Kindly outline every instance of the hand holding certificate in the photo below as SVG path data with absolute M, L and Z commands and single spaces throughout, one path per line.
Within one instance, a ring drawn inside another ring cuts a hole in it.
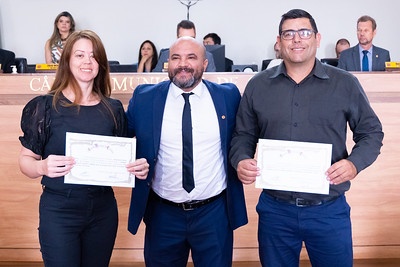
M 262 174 L 256 178 L 256 187 L 259 188 L 310 193 L 329 194 L 329 182 L 326 178 L 325 172 L 330 167 L 331 163 L 332 145 L 328 144 L 288 141 L 260 139 L 258 145 L 257 164 Z
M 136 139 L 130 138 L 117 137 L 72 133 L 68 132 L 66 135 L 66 155 L 74 157 L 76 162 L 70 173 L 65 176 L 65 183 L 99 185 L 129 187 L 134 187 L 135 180 L 135 176 L 128 172 L 125 165 L 135 160 L 136 148 Z

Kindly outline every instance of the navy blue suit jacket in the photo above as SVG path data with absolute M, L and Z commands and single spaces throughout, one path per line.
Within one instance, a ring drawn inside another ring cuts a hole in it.
M 339 59 L 338 66 L 336 67 L 349 71 L 361 71 L 359 47 L 358 43 L 356 46 L 352 47 L 341 52 Z M 385 62 L 390 61 L 390 56 L 389 51 L 379 47 L 373 45 L 372 50 L 372 71 L 385 71 Z
M 136 158 L 146 158 L 150 166 L 148 175 L 146 180 L 136 179 L 132 192 L 128 223 L 128 229 L 132 234 L 136 234 L 141 221 L 144 216 L 151 186 L 160 143 L 161 131 L 164 109 L 169 88 L 171 81 L 165 81 L 155 85 L 151 84 L 140 85 L 135 89 L 127 110 L 129 136 L 135 136 L 137 140 Z M 243 185 L 237 177 L 236 171 L 231 165 L 228 159 L 231 139 L 235 124 L 235 120 L 236 114 L 241 97 L 238 89 L 235 85 L 230 83 L 224 84 L 218 84 L 203 80 L 209 91 L 214 103 L 218 118 L 220 131 L 221 142 L 221 146 L 227 178 L 227 204 L 229 221 L 232 229 L 242 226 L 248 222 L 243 189 Z

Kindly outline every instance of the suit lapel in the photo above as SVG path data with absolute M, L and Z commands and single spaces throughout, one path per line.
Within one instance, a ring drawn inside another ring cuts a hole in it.
M 207 81 L 203 81 L 208 89 L 212 98 L 215 108 L 217 115 L 219 125 L 221 142 L 221 146 L 223 150 L 226 146 L 227 126 L 226 113 L 227 113 L 225 100 L 224 95 L 221 89 L 218 89 L 214 87 L 212 83 L 210 83 Z
M 374 46 L 372 46 L 372 54 L 371 58 L 372 62 L 372 70 L 380 69 L 378 67 L 379 63 L 378 65 L 379 59 L 379 55 L 376 50 Z
M 155 94 L 153 100 L 153 109 L 152 107 L 153 115 L 153 122 L 154 122 L 152 126 L 153 127 L 154 139 L 154 147 L 155 151 L 154 152 L 157 156 L 160 143 L 161 133 L 162 123 L 165 105 L 168 92 L 169 88 L 170 82 L 163 82 L 165 83 L 161 83 L 157 90 L 155 90 Z
M 361 71 L 360 60 L 359 48 L 358 45 L 354 47 L 352 52 L 353 54 L 353 63 L 355 67 L 355 71 Z

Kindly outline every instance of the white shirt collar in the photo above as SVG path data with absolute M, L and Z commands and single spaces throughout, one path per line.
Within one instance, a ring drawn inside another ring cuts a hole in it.
M 205 84 L 201 81 L 197 86 L 190 91 L 191 92 L 199 97 L 201 97 L 201 96 L 206 88 Z M 170 90 L 172 90 L 172 93 L 175 98 L 181 97 L 181 94 L 185 92 L 180 88 L 176 86 L 172 81 L 170 85 Z

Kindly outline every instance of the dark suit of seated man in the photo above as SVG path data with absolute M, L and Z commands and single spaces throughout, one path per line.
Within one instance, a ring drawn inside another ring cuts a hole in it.
M 2 49 L 0 49 L 0 56 L 1 72 L 6 73 L 10 73 L 12 72 L 11 65 L 14 65 L 15 63 L 15 54 L 14 52 Z
M 357 24 L 357 35 L 359 42 L 357 45 L 346 50 L 342 51 L 339 58 L 338 67 L 339 68 L 349 71 L 385 71 L 385 62 L 390 61 L 390 55 L 388 50 L 375 46 L 372 43 L 373 39 L 376 34 L 376 22 L 372 17 L 368 16 L 363 16 L 358 19 Z M 365 67 L 363 67 L 363 61 L 364 53 L 366 53 L 367 60 L 365 62 Z
M 194 38 L 196 38 L 196 30 L 195 26 L 193 22 L 188 20 L 182 20 L 177 26 L 177 38 L 183 37 L 184 36 L 188 36 Z M 158 62 L 156 66 L 153 70 L 153 72 L 162 72 L 164 68 L 164 63 L 168 62 L 169 54 L 169 49 L 161 49 L 159 58 Z M 216 69 L 213 56 L 210 52 L 206 52 L 206 57 L 208 61 L 208 64 L 205 71 L 208 72 L 214 72 L 217 70 Z
M 345 70 L 350 71 L 362 71 L 361 61 L 362 57 L 361 58 L 362 49 L 357 45 L 342 52 L 341 53 L 338 63 L 338 67 Z M 389 51 L 382 48 L 375 46 L 371 46 L 371 61 L 369 69 L 371 71 L 385 71 L 385 62 L 390 62 L 390 55 Z

